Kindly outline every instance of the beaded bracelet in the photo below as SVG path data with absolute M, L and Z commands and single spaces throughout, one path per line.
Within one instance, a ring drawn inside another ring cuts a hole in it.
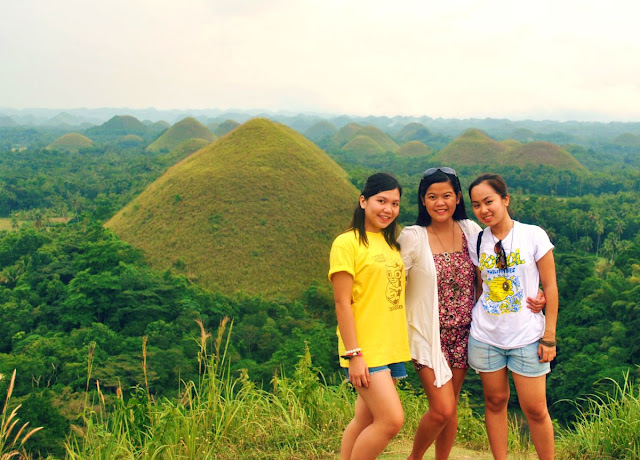
M 548 340 L 540 339 L 539 342 L 542 345 L 548 347 L 554 347 L 557 345 L 557 341 L 555 340 Z
M 353 348 L 355 349 L 345 351 L 345 354 L 341 356 L 343 359 L 347 359 L 347 360 L 357 356 L 362 356 L 362 352 L 361 348 L 357 347 L 359 348 Z

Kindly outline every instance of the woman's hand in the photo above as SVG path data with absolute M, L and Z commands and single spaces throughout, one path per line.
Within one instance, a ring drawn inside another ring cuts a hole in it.
M 540 344 L 539 343 L 539 348 L 538 353 L 540 358 L 540 362 L 551 362 L 556 356 L 556 346 L 548 346 Z
M 535 299 L 528 297 L 527 300 L 527 307 L 535 313 L 541 312 L 546 305 L 546 298 L 543 291 L 539 289 L 537 296 Z
M 363 387 L 368 388 L 369 382 L 369 370 L 363 357 L 361 356 L 356 356 L 349 359 L 349 381 L 356 387 Z

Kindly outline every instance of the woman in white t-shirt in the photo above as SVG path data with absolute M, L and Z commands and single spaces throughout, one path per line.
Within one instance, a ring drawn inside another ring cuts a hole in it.
M 469 242 L 470 255 L 477 268 L 481 285 L 480 297 L 473 309 L 469 343 L 469 365 L 481 375 L 485 402 L 485 420 L 492 452 L 495 459 L 506 459 L 508 439 L 507 406 L 509 399 L 509 386 L 507 369 L 511 370 L 520 405 L 527 419 L 533 443 L 540 459 L 554 459 L 554 433 L 546 402 L 546 374 L 550 372 L 550 363 L 556 356 L 556 326 L 558 310 L 558 292 L 552 244 L 543 228 L 514 221 L 510 216 L 508 209 L 510 199 L 504 179 L 496 174 L 482 174 L 471 183 L 469 190 L 473 211 L 479 221 L 487 227 L 481 234 L 479 255 L 476 241 Z M 541 283 L 546 297 L 546 314 L 534 312 L 526 307 L 526 298 L 536 292 Z

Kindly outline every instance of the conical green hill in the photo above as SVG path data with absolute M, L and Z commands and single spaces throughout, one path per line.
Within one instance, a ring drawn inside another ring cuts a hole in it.
M 345 152 L 358 155 L 367 155 L 380 154 L 386 152 L 376 141 L 371 138 L 367 136 L 362 135 L 358 135 L 353 138 L 346 144 L 342 147 L 342 151 Z
M 159 269 L 173 268 L 183 271 L 203 285 L 227 293 L 241 291 L 268 296 L 297 296 L 307 288 L 312 280 L 325 281 L 328 268 L 328 255 L 332 239 L 348 226 L 358 194 L 342 169 L 320 149 L 302 135 L 283 125 L 264 119 L 253 119 L 217 141 L 191 155 L 171 168 L 107 223 L 122 239 L 145 251 L 151 263 Z
M 370 126 L 366 126 L 357 132 L 357 135 L 368 136 L 381 146 L 385 152 L 396 152 L 399 146 L 390 137 L 377 127 Z
M 311 140 L 316 144 L 320 143 L 325 142 L 334 135 L 337 131 L 336 127 L 328 121 L 324 120 L 316 123 L 307 129 L 304 133 L 305 137 Z
M 163 120 L 161 120 L 148 125 L 149 133 L 152 135 L 156 135 L 156 136 L 162 133 L 169 128 L 170 128 L 171 125 L 167 122 Z
M 146 149 L 147 151 L 156 152 L 163 150 L 169 151 L 175 148 L 187 140 L 196 138 L 203 139 L 213 142 L 216 138 L 214 134 L 210 132 L 208 128 L 196 119 L 191 117 L 187 117 L 172 126 L 160 136 L 151 144 Z
M 377 127 L 371 126 L 362 126 L 355 123 L 349 123 L 333 135 L 328 144 L 328 149 L 333 152 L 344 149 L 347 144 L 357 136 L 366 136 L 370 138 L 374 141 L 381 147 L 383 152 L 394 152 L 398 149 L 398 145 L 390 137 Z
M 395 137 L 399 143 L 404 144 L 410 141 L 414 141 L 415 140 L 420 141 L 426 144 L 426 142 L 433 134 L 425 126 L 420 123 L 413 122 L 404 126 L 398 133 Z
M 77 133 L 69 133 L 62 136 L 51 143 L 46 147 L 46 150 L 73 151 L 77 151 L 81 149 L 93 146 L 93 141 L 85 136 L 81 134 Z
M 346 125 L 341 128 L 334 134 L 329 142 L 328 147 L 329 151 L 335 152 L 339 150 L 346 144 L 354 137 L 355 137 L 362 128 L 363 127 L 353 122 Z
M 414 140 L 406 143 L 399 147 L 395 154 L 400 156 L 411 157 L 425 156 L 431 154 L 432 150 L 426 145 L 420 141 Z
M 455 139 L 434 156 L 435 163 L 459 165 L 474 165 L 478 164 L 489 165 L 501 164 L 502 154 L 509 148 L 504 145 L 490 138 L 483 132 L 477 129 L 469 129 L 460 136 Z
M 567 151 L 555 144 L 547 142 L 537 141 L 523 144 L 522 144 L 511 150 L 505 156 L 505 163 L 521 166 L 530 165 L 543 165 L 555 167 L 559 169 L 576 170 L 584 169 L 584 166 Z
M 617 145 L 628 147 L 640 147 L 640 136 L 629 133 L 623 133 L 615 138 L 612 142 Z
M 235 129 L 241 124 L 233 120 L 225 120 L 225 121 L 218 125 L 215 130 L 214 133 L 217 137 L 221 137 L 227 134 Z
M 97 135 L 104 136 L 120 137 L 129 134 L 134 134 L 144 136 L 148 131 L 148 127 L 136 118 L 128 115 L 122 116 L 115 116 L 103 124 L 99 126 L 88 129 L 86 133 L 93 133 Z

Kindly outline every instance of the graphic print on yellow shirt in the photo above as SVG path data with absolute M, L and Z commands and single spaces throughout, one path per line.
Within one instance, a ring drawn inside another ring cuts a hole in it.
M 401 301 L 402 287 L 403 265 L 397 262 L 392 265 L 387 265 L 387 276 L 388 282 L 386 290 L 386 299 L 393 305 L 388 309 L 393 310 L 403 308 Z

